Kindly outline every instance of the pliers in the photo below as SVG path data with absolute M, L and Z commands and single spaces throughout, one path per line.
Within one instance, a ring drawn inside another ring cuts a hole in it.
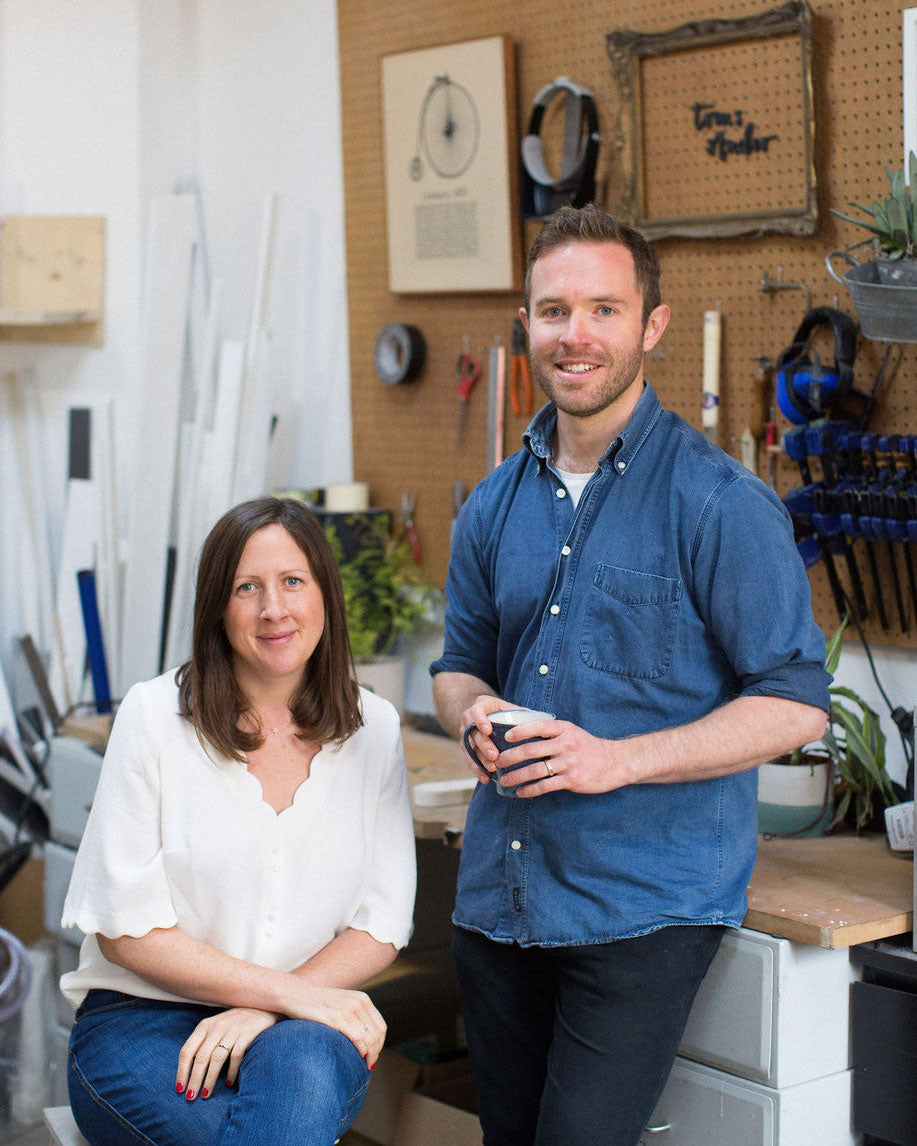
M 521 414 L 532 414 L 532 389 L 527 357 L 527 352 L 525 328 L 520 318 L 516 317 L 513 322 L 510 399 L 513 412 L 517 416 Z M 519 387 L 520 378 L 522 384 L 523 396 L 520 402 Z

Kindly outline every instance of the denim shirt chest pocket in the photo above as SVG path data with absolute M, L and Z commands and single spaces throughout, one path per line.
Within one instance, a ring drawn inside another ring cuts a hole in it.
M 674 650 L 683 585 L 680 579 L 600 563 L 596 566 L 584 616 L 580 653 L 585 664 L 596 670 L 631 678 L 654 680 L 663 676 L 671 666 Z

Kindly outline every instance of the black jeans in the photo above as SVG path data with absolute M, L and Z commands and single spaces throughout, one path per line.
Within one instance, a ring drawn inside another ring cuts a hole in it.
M 602 944 L 561 947 L 525 947 L 494 942 L 474 932 L 456 927 L 453 946 L 485 1146 L 636 1146 L 669 1076 L 697 989 L 721 942 L 724 926 L 670 926 L 643 936 Z

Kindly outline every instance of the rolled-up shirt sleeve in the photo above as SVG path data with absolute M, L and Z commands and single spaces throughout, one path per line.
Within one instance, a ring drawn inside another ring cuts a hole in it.
M 758 481 L 734 480 L 711 504 L 695 543 L 694 584 L 700 610 L 738 677 L 742 695 L 765 695 L 802 702 L 828 711 L 830 676 L 824 669 L 825 647 L 824 634 L 812 617 L 810 585 L 794 539 L 792 521 L 777 497 Z
M 138 690 L 132 688 L 123 700 L 113 726 L 93 804 L 76 859 L 63 910 L 63 927 L 75 926 L 87 934 L 99 933 L 112 938 L 124 935 L 143 936 L 153 929 L 174 927 L 177 918 L 163 865 L 163 852 L 160 825 L 160 793 L 158 749 Z
M 429 666 L 431 675 L 446 671 L 471 674 L 498 689 L 496 677 L 497 649 L 500 626 L 494 605 L 494 593 L 479 540 L 481 528 L 481 493 L 476 489 L 463 506 L 456 523 L 446 584 L 447 601 L 443 655 Z

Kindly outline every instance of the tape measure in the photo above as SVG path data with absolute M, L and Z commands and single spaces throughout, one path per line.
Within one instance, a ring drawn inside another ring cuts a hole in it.
M 384 325 L 377 338 L 374 353 L 374 363 L 377 375 L 385 384 L 397 384 L 412 381 L 418 376 L 424 364 L 426 348 L 422 334 L 416 327 L 394 323 Z

